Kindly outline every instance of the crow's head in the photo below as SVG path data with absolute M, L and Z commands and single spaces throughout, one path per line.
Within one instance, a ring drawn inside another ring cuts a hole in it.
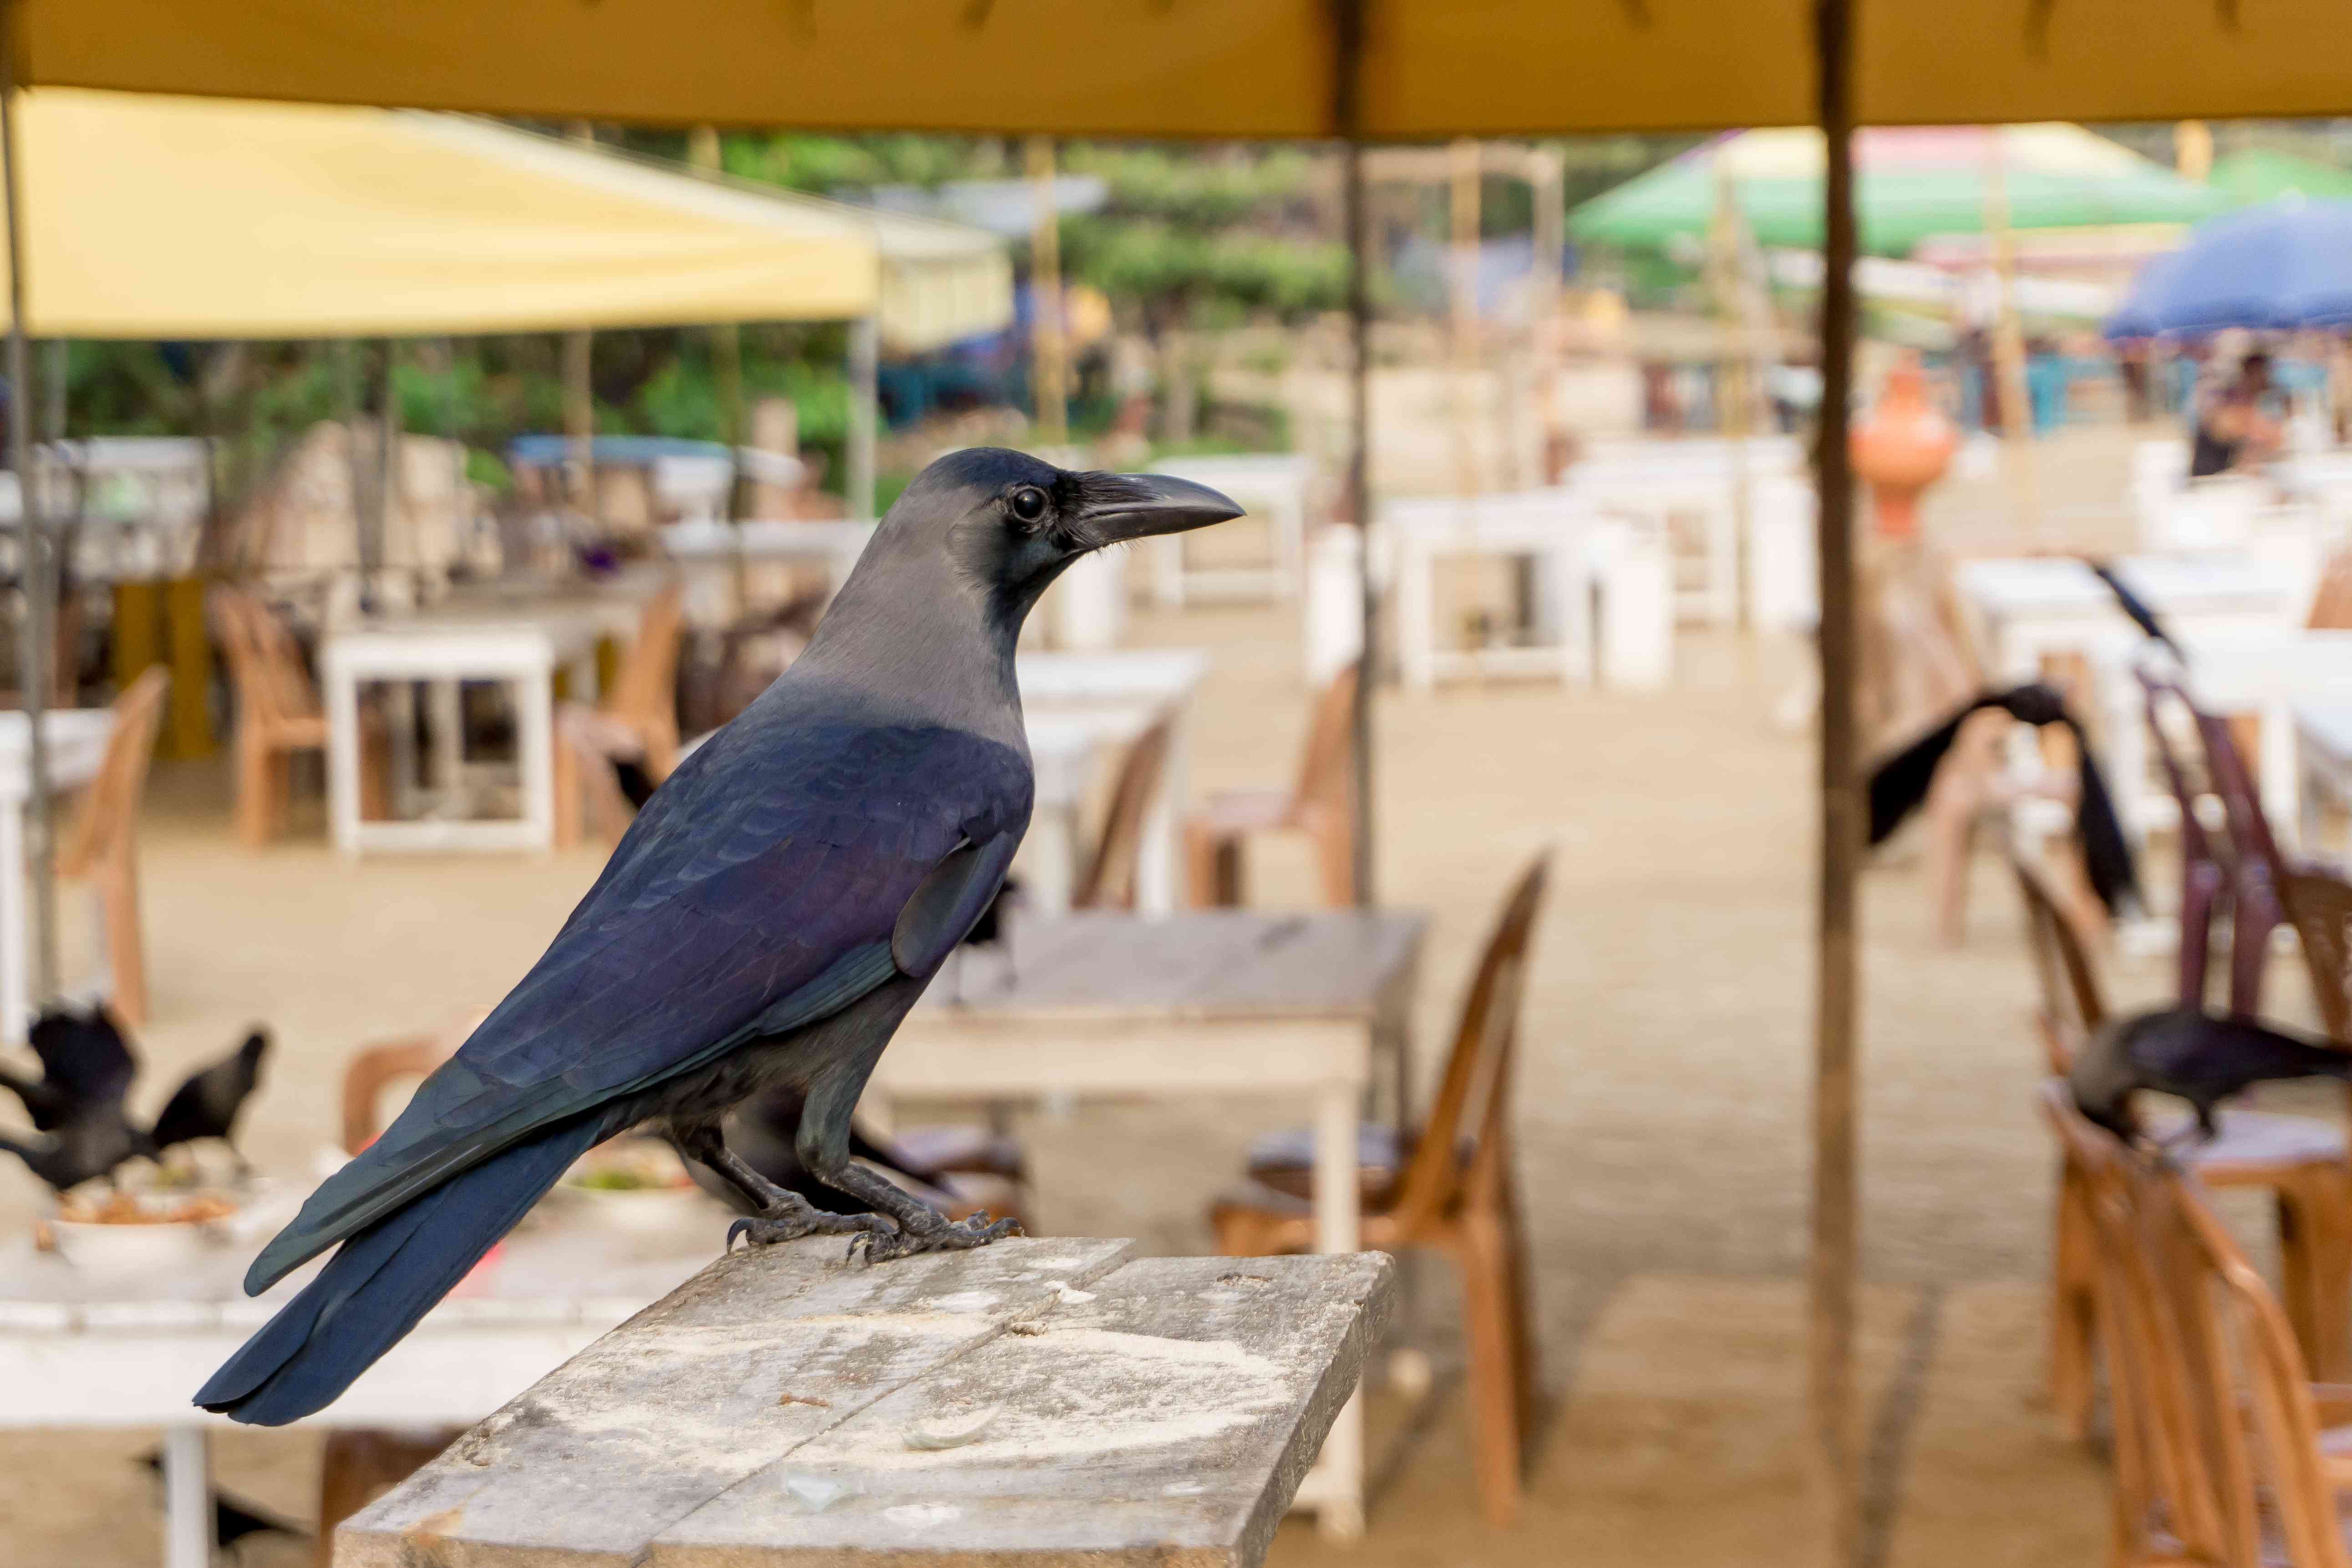
M 1244 508 L 1206 486 L 1168 476 L 1065 470 L 1028 454 L 1000 448 L 971 448 L 940 457 L 919 476 L 884 519 L 881 532 L 898 546 L 943 550 L 962 574 L 1015 617 L 1024 613 L 1056 575 L 1078 556 L 1110 544 L 1197 528 L 1242 515 Z

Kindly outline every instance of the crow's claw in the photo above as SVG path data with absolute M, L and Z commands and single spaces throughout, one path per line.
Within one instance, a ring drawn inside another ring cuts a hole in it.
M 856 1261 L 861 1254 L 868 1265 L 934 1251 L 972 1249 L 1003 1237 L 1023 1234 L 1021 1225 L 1009 1218 L 991 1222 L 983 1210 L 961 1222 L 940 1222 L 937 1226 L 887 1233 L 875 1230 L 851 1238 L 847 1258 Z
M 815 1234 L 855 1233 L 867 1235 L 882 1232 L 894 1223 L 886 1216 L 875 1214 L 836 1215 L 811 1209 L 807 1214 L 789 1213 L 774 1215 L 739 1218 L 730 1225 L 724 1247 L 730 1252 L 739 1237 L 751 1246 L 767 1246 Z

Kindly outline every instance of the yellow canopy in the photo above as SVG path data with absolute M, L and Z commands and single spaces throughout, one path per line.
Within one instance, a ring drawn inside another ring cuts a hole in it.
M 1202 137 L 1312 137 L 1336 133 L 1331 0 L 18 0 L 27 82 L 633 121 Z M 1372 139 L 1810 123 L 1815 68 L 1809 0 L 1366 0 L 1363 130 Z M 2344 110 L 2346 15 L 2338 0 L 1859 0 L 1858 120 L 1868 124 L 2328 115 Z
M 42 89 L 21 100 L 29 328 L 37 336 L 142 339 L 401 335 L 850 318 L 877 312 L 886 341 L 918 349 L 1001 326 L 1012 317 L 1010 263 L 996 238 L 976 230 L 753 189 L 481 121 L 417 112 Z

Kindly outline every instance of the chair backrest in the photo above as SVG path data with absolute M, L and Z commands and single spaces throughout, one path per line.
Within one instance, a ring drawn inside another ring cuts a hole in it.
M 635 638 L 624 658 L 612 688 L 599 706 L 608 715 L 625 720 L 638 732 L 646 747 L 645 765 L 657 782 L 674 766 L 678 742 L 676 686 L 682 609 L 682 588 L 674 581 L 666 584 L 645 607 Z
M 346 1062 L 341 1087 L 341 1125 L 342 1147 L 347 1154 L 356 1155 L 380 1134 L 387 1123 L 380 1106 L 385 1088 L 406 1079 L 422 1079 L 450 1058 L 488 1014 L 476 1011 L 440 1032 L 373 1044 L 361 1048 Z
M 2352 884 L 2333 870 L 2315 865 L 2302 865 L 2290 871 L 2278 888 L 2284 912 L 2297 932 L 2319 1016 L 2327 1033 L 2339 1043 L 2352 1046 Z
M 2196 709 L 2178 682 L 2143 667 L 2134 671 L 2141 685 L 2150 741 L 2180 815 L 2179 836 L 2186 866 L 2220 865 L 2216 849 L 2197 812 L 2197 793 L 2171 742 L 2163 717 L 2167 702 L 2176 702 L 2194 719 Z M 2119 788 L 2133 788 L 2137 781 L 2116 781 Z
M 2053 1072 L 2062 1075 L 2070 1069 L 2072 1054 L 2079 1041 L 2105 1022 L 2107 1013 L 2101 982 L 2089 949 L 2040 869 L 2012 854 L 2011 862 L 2024 905 L 2028 949 L 2041 994 L 2043 1041 Z
M 1391 1213 L 1403 1232 L 1441 1217 L 1466 1193 L 1491 1194 L 1498 1190 L 1508 1155 L 1509 1083 L 1521 1013 L 1521 999 L 1533 929 L 1544 895 L 1550 857 L 1548 850 L 1537 856 L 1513 886 L 1471 981 L 1440 1088 L 1401 1177 Z M 1475 1140 L 1467 1163 L 1459 1156 L 1464 1136 Z
M 1316 805 L 1344 811 L 1350 810 L 1354 706 L 1362 667 L 1360 659 L 1339 670 L 1317 698 L 1292 803 L 1292 812 Z
M 2352 629 L 2352 547 L 2345 547 L 2331 553 L 2324 564 L 2306 620 L 2308 629 Z
M 2095 1267 L 2094 1308 L 2108 1365 L 2114 1448 L 2117 1562 L 2171 1560 L 2254 1568 L 2255 1519 L 2252 1474 L 2225 1369 L 2216 1365 L 2211 1320 L 2179 1289 L 2171 1201 L 2145 1159 L 2077 1111 L 2063 1081 L 2043 1085 L 2042 1107 L 2079 1179 Z
M 167 668 L 155 665 L 140 675 L 112 703 L 113 721 L 99 771 L 84 793 L 59 854 L 60 864 L 70 872 L 79 872 L 104 858 L 130 855 L 138 814 L 160 724 L 170 678 Z
M 323 710 L 292 636 L 264 601 L 251 591 L 223 585 L 213 590 L 212 604 L 236 687 L 241 722 L 257 722 L 266 727 L 291 721 L 315 719 Z
M 1162 719 L 1138 736 L 1128 747 L 1114 784 L 1100 838 L 1073 895 L 1072 908 L 1133 910 L 1136 900 L 1136 881 L 1145 820 L 1160 785 L 1171 737 L 1172 721 Z

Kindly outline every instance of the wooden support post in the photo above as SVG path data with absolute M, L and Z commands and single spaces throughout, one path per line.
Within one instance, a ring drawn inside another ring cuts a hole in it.
M 1853 1359 L 1858 1289 L 1857 1034 L 1859 993 L 1858 882 L 1864 820 L 1856 713 L 1858 643 L 1849 423 L 1856 308 L 1853 271 L 1857 242 L 1853 167 L 1854 0 L 1815 0 L 1819 121 L 1825 136 L 1824 271 L 1821 321 L 1822 398 L 1817 446 L 1821 698 L 1819 776 L 1821 803 L 1817 921 L 1813 1173 L 1809 1329 L 1811 1404 L 1840 1568 L 1851 1568 L 1856 1558 L 1858 1449 Z
M 1361 674 L 1356 684 L 1352 719 L 1353 805 L 1351 858 L 1356 902 L 1366 909 L 1376 906 L 1373 850 L 1375 826 L 1373 701 L 1381 673 L 1379 630 L 1380 607 L 1369 484 L 1369 388 L 1371 316 L 1368 277 L 1370 240 L 1367 209 L 1361 127 L 1361 82 L 1364 25 L 1363 0 L 1339 0 L 1335 13 L 1335 126 L 1343 139 L 1344 220 L 1349 254 L 1347 307 L 1349 326 L 1349 438 L 1344 495 L 1348 519 L 1360 530 L 1359 570 Z
M 2016 296 L 2015 244 L 2006 183 L 2006 156 L 1999 126 L 1990 132 L 1984 175 L 1983 215 L 1996 296 L 1996 316 L 1992 338 L 1993 362 L 2000 414 L 2003 463 L 2015 521 L 2031 532 L 2040 530 L 2040 513 L 2026 351 Z
M 1482 219 L 1482 173 L 1479 142 L 1465 137 L 1451 144 L 1449 164 L 1449 321 L 1451 360 L 1451 432 L 1456 495 L 1472 497 L 1483 489 L 1475 433 L 1479 368 L 1477 275 Z
M 565 470 L 569 501 L 592 519 L 601 519 L 593 459 L 593 332 L 580 330 L 564 335 L 562 368 L 564 432 L 568 440 Z M 595 145 L 593 127 L 587 121 L 575 121 L 569 130 L 569 139 L 583 145 Z
M 746 428 L 744 409 L 740 328 L 736 322 L 721 322 L 709 329 L 719 427 L 718 438 L 730 448 L 744 444 Z M 695 127 L 688 138 L 689 163 L 707 177 L 717 178 L 723 173 L 722 147 L 716 127 L 707 124 Z
M 1058 447 L 1068 443 L 1067 404 L 1069 390 L 1069 363 L 1064 317 L 1058 238 L 1055 144 L 1052 137 L 1035 134 L 1026 141 L 1026 169 L 1035 206 L 1031 237 L 1032 372 L 1036 441 L 1045 446 Z

